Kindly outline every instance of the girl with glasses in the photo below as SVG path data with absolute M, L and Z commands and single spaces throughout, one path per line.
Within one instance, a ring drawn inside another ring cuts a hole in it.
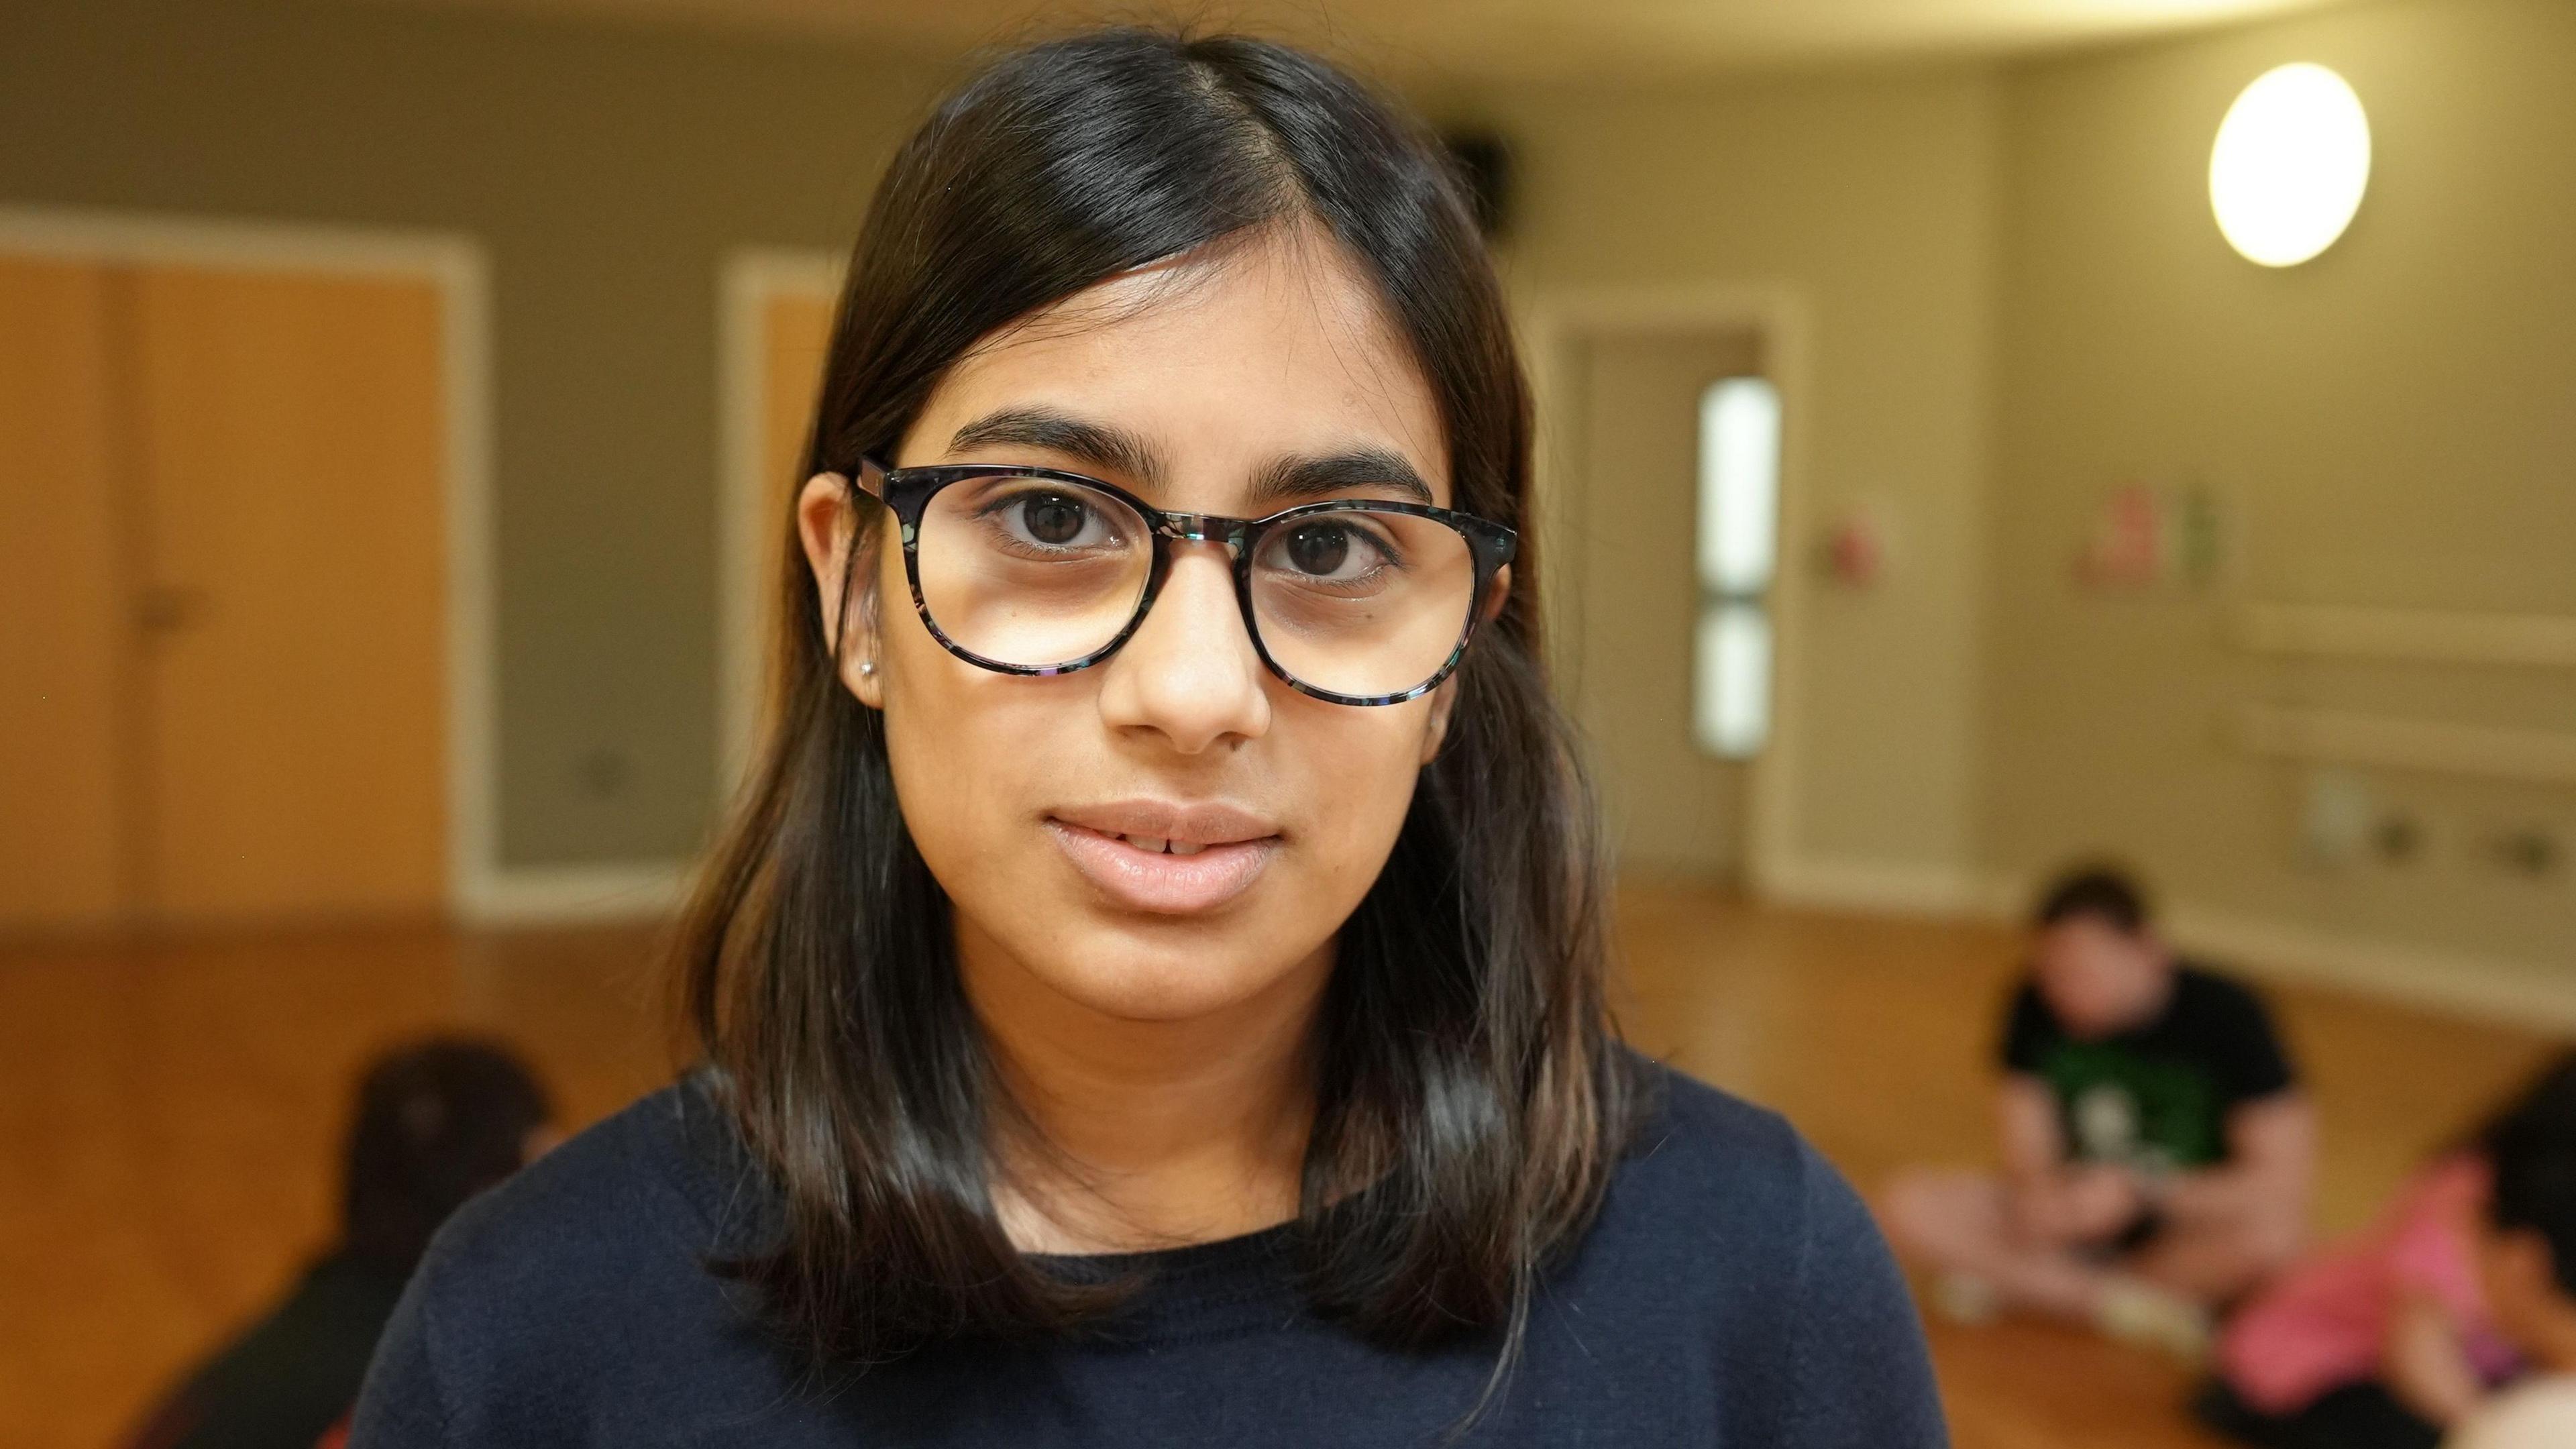
M 1530 409 L 1494 275 L 1447 164 L 1411 121 L 1327 63 L 1273 43 L 1113 29 L 1006 54 L 952 94 L 899 154 L 876 194 L 849 273 L 785 550 L 790 574 L 766 751 L 681 932 L 680 1001 L 704 1064 L 462 1215 L 417 1277 L 374 1366 L 356 1444 L 1703 1444 L 1910 1449 L 1943 1441 L 1916 1323 L 1878 1236 L 1846 1184 L 1778 1119 L 1641 1060 L 1618 1044 L 1605 1008 L 1604 897 L 1589 798 L 1544 673 L 1528 525 Z

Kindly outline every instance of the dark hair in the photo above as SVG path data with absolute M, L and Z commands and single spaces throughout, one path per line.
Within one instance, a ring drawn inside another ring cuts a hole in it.
M 2151 915 L 2141 890 L 2125 872 L 2105 866 L 2088 866 L 2062 874 L 2046 888 L 2032 914 L 2033 925 L 2043 929 L 2076 918 L 2092 918 L 2105 923 L 2125 934 L 2136 935 L 2148 926 Z
M 948 98 L 902 149 L 874 195 L 833 333 L 806 470 L 850 474 L 864 455 L 888 459 L 948 367 L 998 329 L 1129 268 L 1270 228 L 1312 225 L 1372 281 L 1427 379 L 1444 421 L 1458 507 L 1524 531 L 1512 593 L 1463 661 L 1444 751 L 1422 771 L 1391 858 L 1343 929 L 1317 1027 L 1318 1110 L 1305 1160 L 1299 1228 L 1310 1303 L 1384 1344 L 1426 1345 L 1464 1329 L 1501 1328 L 1507 1361 L 1536 1274 L 1589 1223 L 1641 1105 L 1644 1080 L 1614 1041 L 1605 1004 L 1601 877 L 1589 798 L 1541 667 L 1534 560 L 1527 544 L 1530 408 L 1491 264 L 1436 144 L 1346 74 L 1295 49 L 1251 39 L 1111 28 L 1006 53 Z M 907 834 L 890 776 L 881 718 L 841 685 L 791 528 L 784 545 L 777 674 L 762 761 L 683 926 L 679 983 L 686 1016 L 742 1138 L 775 1185 L 783 1217 L 773 1243 L 730 1267 L 758 1287 L 774 1321 L 824 1361 L 867 1362 L 942 1338 L 1064 1333 L 1113 1309 L 1120 1288 L 1073 1281 L 1015 1253 L 987 1195 L 988 1125 L 1010 1110 L 955 972 L 948 901 Z
M 394 1049 L 377 1058 L 362 1078 L 347 1144 L 344 1190 L 344 1240 L 349 1251 L 406 1272 L 416 1263 L 440 1224 L 467 1200 L 523 1166 L 530 1134 L 550 1121 L 551 1109 L 545 1091 L 522 1061 L 498 1044 L 463 1038 L 435 1038 Z
M 2488 1215 L 2496 1228 L 2536 1232 L 2551 1250 L 2556 1279 L 2565 1292 L 2576 1297 L 2576 1054 L 2560 1058 L 2479 1133 L 2478 1147 L 2491 1166 L 2493 1186 Z

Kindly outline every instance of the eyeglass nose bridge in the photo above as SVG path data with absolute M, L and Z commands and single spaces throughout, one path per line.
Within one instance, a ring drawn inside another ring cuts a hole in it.
M 1166 539 L 1183 542 L 1212 542 L 1224 545 L 1232 559 L 1240 560 L 1246 543 L 1248 530 L 1246 521 L 1217 515 L 1166 512 L 1158 515 L 1152 527 L 1154 533 Z

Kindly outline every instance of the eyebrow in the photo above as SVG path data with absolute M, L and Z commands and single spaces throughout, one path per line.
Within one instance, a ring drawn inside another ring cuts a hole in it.
M 1036 447 L 1074 460 L 1086 467 L 1128 479 L 1145 491 L 1158 491 L 1165 476 L 1160 457 L 1143 437 L 1126 429 L 1041 407 L 1000 409 L 961 426 L 949 440 L 952 453 L 993 446 Z M 1252 507 L 1268 509 L 1363 489 L 1385 489 L 1427 506 L 1436 503 L 1432 490 L 1410 463 L 1391 449 L 1363 446 L 1327 454 L 1277 458 L 1262 469 L 1251 486 Z
M 951 452 L 994 446 L 1036 447 L 1071 458 L 1092 469 L 1118 475 L 1148 489 L 1160 486 L 1162 470 L 1159 457 L 1141 436 L 1118 427 L 1043 408 L 1007 408 L 988 414 L 959 428 L 949 442 Z
M 1389 489 L 1427 507 L 1435 503 L 1434 493 L 1407 460 L 1389 449 L 1363 447 L 1321 456 L 1279 458 L 1264 469 L 1254 483 L 1251 496 L 1255 508 L 1267 508 L 1369 488 Z

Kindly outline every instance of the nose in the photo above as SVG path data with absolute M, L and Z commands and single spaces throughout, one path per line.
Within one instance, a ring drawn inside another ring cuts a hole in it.
M 1236 600 L 1229 558 L 1224 544 L 1210 541 L 1177 544 L 1169 574 L 1138 630 L 1108 662 L 1099 701 L 1104 720 L 1115 730 L 1156 733 L 1181 755 L 1197 755 L 1224 743 L 1259 737 L 1270 723 L 1270 703 L 1260 663 Z

